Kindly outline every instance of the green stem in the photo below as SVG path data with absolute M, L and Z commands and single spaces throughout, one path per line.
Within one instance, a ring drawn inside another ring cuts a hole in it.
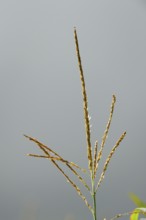
M 93 206 L 93 210 L 92 214 L 93 216 L 93 220 L 97 220 L 96 209 L 96 196 L 95 183 L 93 175 L 91 178 L 93 179 L 91 179 L 92 185 L 92 194 Z
M 97 220 L 96 211 L 96 192 L 94 192 L 93 198 L 94 212 L 94 220 Z

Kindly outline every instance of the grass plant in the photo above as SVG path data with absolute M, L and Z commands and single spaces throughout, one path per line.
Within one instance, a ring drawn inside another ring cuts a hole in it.
M 106 171 L 113 156 L 116 150 L 119 146 L 124 138 L 125 138 L 126 132 L 124 131 L 119 138 L 110 152 L 105 162 L 101 173 L 98 180 L 96 176 L 103 153 L 103 150 L 106 142 L 110 127 L 114 111 L 116 100 L 116 96 L 113 94 L 112 99 L 110 110 L 109 118 L 103 134 L 102 140 L 100 145 L 97 140 L 94 146 L 91 146 L 91 131 L 90 118 L 88 110 L 88 102 L 86 89 L 84 76 L 82 63 L 80 53 L 78 40 L 77 33 L 76 29 L 74 29 L 74 36 L 78 63 L 80 76 L 82 92 L 83 102 L 83 108 L 84 116 L 85 128 L 87 147 L 87 152 L 88 170 L 82 168 L 75 163 L 65 159 L 53 150 L 47 146 L 36 139 L 27 135 L 23 135 L 28 139 L 33 142 L 40 148 L 43 153 L 42 155 L 32 154 L 28 154 L 28 156 L 39 158 L 49 159 L 54 165 L 63 175 L 75 190 L 79 196 L 84 202 L 88 208 L 92 215 L 93 220 L 97 220 L 96 194 L 105 176 Z M 92 204 L 89 204 L 88 199 L 84 195 L 78 185 L 65 173 L 60 164 L 64 164 L 74 174 L 87 190 L 92 200 Z M 80 173 L 89 174 L 90 178 L 90 185 L 87 184 L 85 180 Z M 119 214 L 112 218 L 111 220 L 118 218 L 125 215 L 129 215 L 131 212 L 127 212 L 129 213 Z

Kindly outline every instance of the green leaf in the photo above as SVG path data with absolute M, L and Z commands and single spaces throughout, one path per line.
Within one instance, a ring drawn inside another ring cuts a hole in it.
M 130 198 L 134 203 L 137 207 L 145 207 L 146 209 L 146 202 L 144 202 L 137 196 L 133 193 L 129 193 L 129 196 Z
M 141 214 L 146 215 L 146 208 L 144 207 L 140 207 L 142 208 L 136 208 L 133 212 L 130 217 L 130 220 L 138 220 L 139 214 Z

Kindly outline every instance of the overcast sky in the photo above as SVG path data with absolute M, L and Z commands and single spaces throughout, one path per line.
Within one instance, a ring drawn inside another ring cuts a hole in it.
M 103 160 L 101 164 L 101 171 L 107 155 L 123 131 L 127 130 L 127 136 L 112 159 L 102 185 L 97 195 L 97 210 L 99 219 L 110 218 L 119 213 L 131 210 L 135 207 L 128 197 L 128 192 L 133 192 L 146 201 L 146 192 L 145 188 L 146 182 L 145 172 L 146 162 L 145 158 L 146 152 L 145 136 L 146 126 L 146 101 L 145 97 L 146 93 L 146 5 L 145 0 L 76 0 L 72 1 L 62 0 L 1 0 L 0 7 L 0 142 L 0 219 L 9 220 L 90 220 L 92 216 L 72 187 L 68 184 L 64 178 L 48 160 L 32 158 L 24 156 L 28 153 L 41 153 L 37 147 L 22 135 L 26 134 L 38 139 L 69 160 L 77 163 L 83 167 L 87 168 L 86 144 L 84 128 L 81 89 L 73 33 L 74 25 L 77 29 L 89 102 L 89 112 L 91 116 L 92 132 L 92 145 L 98 139 L 100 143 L 108 118 L 112 94 L 116 95 L 117 101 L 111 129 L 105 146 Z

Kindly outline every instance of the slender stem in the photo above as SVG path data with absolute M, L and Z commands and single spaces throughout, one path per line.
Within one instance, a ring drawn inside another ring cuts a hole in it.
M 96 209 L 96 196 L 95 183 L 94 176 L 93 174 L 91 178 L 92 188 L 92 194 L 93 206 L 93 210 L 92 214 L 93 216 L 93 220 L 97 220 Z
M 93 199 L 94 209 L 94 220 L 97 220 L 96 211 L 96 192 L 94 191 Z

